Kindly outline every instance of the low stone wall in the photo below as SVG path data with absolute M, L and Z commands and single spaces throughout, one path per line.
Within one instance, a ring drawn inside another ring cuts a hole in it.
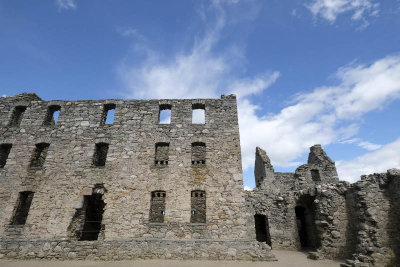
M 34 239 L 29 240 L 25 239 L 0 239 L 0 258 L 25 259 L 53 259 L 104 260 L 152 259 L 176 259 L 231 260 L 270 261 L 276 260 L 275 256 L 271 253 L 269 246 L 263 243 L 246 239 L 222 240 L 211 240 L 207 239 L 189 240 L 165 239 L 161 240 L 157 239 L 125 239 L 98 241 L 81 241 Z

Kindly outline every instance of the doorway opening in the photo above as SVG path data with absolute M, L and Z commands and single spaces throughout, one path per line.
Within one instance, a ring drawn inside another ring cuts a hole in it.
M 84 207 L 86 206 L 83 228 L 81 232 L 80 241 L 85 241 L 83 240 L 90 241 L 97 240 L 100 233 L 103 229 L 102 221 L 105 204 L 102 198 L 103 194 L 104 188 L 98 188 L 94 187 L 92 195 L 88 195 L 84 196 Z
M 256 214 L 254 217 L 255 222 L 256 236 L 256 240 L 259 242 L 266 242 L 272 249 L 271 240 L 271 236 L 270 236 L 268 220 L 267 216 L 265 215 Z
M 315 198 L 309 195 L 303 195 L 299 199 L 295 208 L 297 226 L 301 249 L 310 250 L 314 250 L 320 247 L 320 242 L 317 230 L 315 223 L 315 206 L 314 202 Z

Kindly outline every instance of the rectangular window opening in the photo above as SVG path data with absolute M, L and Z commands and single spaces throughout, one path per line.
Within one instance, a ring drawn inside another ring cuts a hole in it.
M 191 217 L 190 222 L 193 223 L 206 223 L 206 195 L 205 191 L 199 190 L 195 190 L 191 192 Z
M 14 225 L 25 225 L 27 219 L 31 204 L 33 198 L 34 192 L 28 191 L 23 191 L 25 192 L 20 192 L 19 195 L 15 212 L 11 224 Z
M 16 106 L 14 110 L 12 115 L 11 120 L 9 124 L 11 126 L 19 126 L 22 120 L 23 115 L 27 108 L 26 106 Z
M 198 103 L 192 105 L 192 124 L 205 124 L 205 105 L 203 104 Z
M 30 167 L 35 167 L 39 168 L 44 166 L 43 165 L 45 161 L 50 144 L 46 143 L 40 143 L 35 145 L 36 146 L 31 160 Z
M 314 182 L 318 182 L 321 181 L 319 170 L 313 169 L 315 170 L 311 170 L 311 175 L 312 179 Z
M 204 166 L 206 163 L 206 147 L 205 143 L 199 142 L 194 142 L 196 143 L 192 143 L 192 156 L 191 158 L 192 166 L 197 167 Z
M 110 144 L 104 143 L 97 143 L 95 146 L 95 150 L 93 160 L 93 165 L 96 166 L 105 166 L 107 156 L 109 145 Z
M 167 104 L 161 104 L 159 108 L 159 124 L 170 124 L 171 122 L 171 109 L 172 109 L 171 105 Z
M 114 104 L 107 104 L 105 105 L 104 106 L 104 110 L 103 115 L 102 124 L 109 125 L 110 125 L 114 124 L 114 120 L 116 105 Z
M 57 105 L 53 105 L 48 107 L 47 114 L 44 123 L 44 125 L 56 125 L 58 120 L 59 115 L 61 108 L 61 107 Z
M 149 222 L 154 223 L 162 223 L 164 222 L 165 210 L 165 204 L 166 192 L 164 191 L 153 191 L 152 193 L 151 191 L 151 196 L 150 213 Z
M 0 168 L 4 168 L 5 165 L 9 155 L 10 151 L 12 147 L 12 144 L 1 144 L 0 147 Z
M 160 166 L 166 166 L 168 165 L 169 157 L 169 143 L 159 142 L 161 143 L 156 143 L 155 152 L 155 165 Z

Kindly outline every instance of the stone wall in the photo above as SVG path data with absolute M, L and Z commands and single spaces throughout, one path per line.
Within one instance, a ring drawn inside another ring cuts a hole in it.
M 361 177 L 361 181 L 351 184 L 339 181 L 334 162 L 327 156 L 320 145 L 311 146 L 307 164 L 302 165 L 296 169 L 295 173 L 279 173 L 275 172 L 268 156 L 260 147 L 256 149 L 255 173 L 256 187 L 253 191 L 247 193 L 247 201 L 249 209 L 255 214 L 262 214 L 267 216 L 272 248 L 299 249 L 311 250 L 310 257 L 316 259 L 322 258 L 339 259 L 348 259 L 343 266 L 397 266 L 400 262 L 400 170 L 390 170 L 386 173 L 376 174 Z
M 254 220 L 245 208 L 236 99 L 235 95 L 223 96 L 219 99 L 156 100 L 139 101 L 135 100 L 45 101 L 33 94 L 23 94 L 12 97 L 0 98 L 0 144 L 13 144 L 4 168 L 0 168 L 0 200 L 3 209 L 0 215 L 0 254 L 10 257 L 27 255 L 23 250 L 27 247 L 35 247 L 35 255 L 50 255 L 43 252 L 50 244 L 53 257 L 66 257 L 75 247 L 84 251 L 81 255 L 106 256 L 134 250 L 125 257 L 158 257 L 162 254 L 170 254 L 172 258 L 193 258 L 273 259 L 268 246 L 255 242 Z M 105 204 L 102 222 L 104 238 L 102 242 L 93 241 L 93 246 L 73 239 L 69 230 L 71 224 L 83 206 L 85 197 L 90 195 L 97 184 L 104 186 L 105 192 L 102 197 Z M 25 226 L 10 226 L 19 192 L 32 191 L 34 195 Z M 194 189 L 206 192 L 206 223 L 191 223 L 191 193 Z M 166 191 L 164 223 L 151 223 L 149 219 L 150 213 L 151 191 Z M 42 167 L 31 168 L 30 163 L 35 146 L 40 143 L 50 144 Z M 192 143 L 204 142 L 206 163 L 202 166 L 192 166 Z M 168 165 L 161 168 L 155 163 L 156 143 L 168 143 Z M 94 166 L 95 146 L 101 142 L 109 145 L 104 166 Z M 200 105 L 205 108 L 205 124 L 192 124 L 192 105 Z M 21 118 L 20 125 L 9 126 L 13 111 L 17 106 L 27 107 Z M 47 123 L 49 106 L 60 106 L 60 113 L 56 125 Z M 166 106 L 171 107 L 171 123 L 159 124 L 159 111 Z M 104 124 L 105 112 L 111 104 L 115 109 L 114 124 Z M 56 240 L 62 240 L 66 246 L 57 249 Z M 136 241 L 138 249 L 133 248 Z

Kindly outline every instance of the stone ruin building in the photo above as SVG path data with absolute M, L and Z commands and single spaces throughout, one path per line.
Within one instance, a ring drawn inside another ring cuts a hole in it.
M 295 173 L 276 173 L 265 151 L 256 148 L 255 174 L 256 188 L 252 191 L 243 191 L 240 144 L 236 97 L 222 95 L 220 99 L 45 101 L 32 93 L 13 96 L 0 98 L 0 201 L 2 209 L 0 213 L 0 258 L 92 259 L 113 260 L 141 258 L 235 260 L 275 260 L 273 249 L 307 250 L 312 258 L 347 259 L 343 266 L 396 266 L 400 261 L 400 170 L 392 169 L 384 173 L 362 176 L 360 181 L 352 184 L 339 180 L 334 163 L 318 144 L 311 148 L 307 164 L 298 167 Z M 204 120 L 196 121 L 194 113 L 199 111 Z

